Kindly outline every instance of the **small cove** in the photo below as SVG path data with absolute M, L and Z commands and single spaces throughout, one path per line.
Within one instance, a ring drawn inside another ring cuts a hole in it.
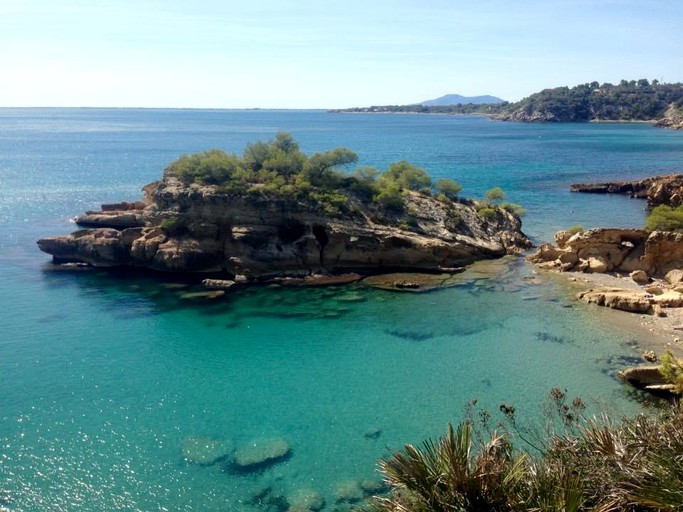
M 514 403 L 522 414 L 533 418 L 551 387 L 561 387 L 589 403 L 592 411 L 631 414 L 642 409 L 632 392 L 613 377 L 620 364 L 637 356 L 640 333 L 618 326 L 609 313 L 571 301 L 571 289 L 557 280 L 534 274 L 519 258 L 477 265 L 460 275 L 458 286 L 423 294 L 400 294 L 351 285 L 320 288 L 259 288 L 240 290 L 218 301 L 193 301 L 180 297 L 193 289 L 179 280 L 95 271 L 67 272 L 42 270 L 46 258 L 34 248 L 35 238 L 74 229 L 67 219 L 99 203 L 139 197 L 139 188 L 159 175 L 165 164 L 182 153 L 217 146 L 238 152 L 248 140 L 271 137 L 275 129 L 290 129 L 308 152 L 344 145 L 360 152 L 362 164 L 382 165 L 403 157 L 427 168 L 434 177 L 449 176 L 464 184 L 466 195 L 480 195 L 494 184 L 504 187 L 511 201 L 526 206 L 525 231 L 538 241 L 571 224 L 642 223 L 642 205 L 625 198 L 585 196 L 567 193 L 566 184 L 596 176 L 602 180 L 676 171 L 672 158 L 683 150 L 681 135 L 641 126 L 546 127 L 495 123 L 475 118 L 456 119 L 419 116 L 334 116 L 319 112 L 266 112 L 82 111 L 53 112 L 21 112 L 5 113 L 0 168 L 5 194 L 0 200 L 3 232 L 0 293 L 4 324 L 0 349 L 2 378 L 0 404 L 0 495 L 8 494 L 10 510 L 260 510 L 277 508 L 277 497 L 310 488 L 324 496 L 327 510 L 335 510 L 337 486 L 375 478 L 375 461 L 404 445 L 443 433 L 447 423 L 460 421 L 471 398 L 494 412 L 501 402 Z M 292 449 L 288 458 L 255 473 L 236 473 L 223 461 L 207 467 L 185 462 L 180 447 L 188 436 L 228 437 L 237 448 L 258 437 L 283 437 Z

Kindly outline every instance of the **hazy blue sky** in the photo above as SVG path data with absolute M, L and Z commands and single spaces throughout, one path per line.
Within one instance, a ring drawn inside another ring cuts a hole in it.
M 291 1 L 257 0 L 0 0 L 0 106 L 250 107 L 319 108 L 412 103 L 450 93 L 469 95 L 490 94 L 514 101 L 543 88 L 589 82 L 617 82 L 621 79 L 655 78 L 669 82 L 683 81 L 683 1 L 677 0 L 449 0 L 311 0 Z

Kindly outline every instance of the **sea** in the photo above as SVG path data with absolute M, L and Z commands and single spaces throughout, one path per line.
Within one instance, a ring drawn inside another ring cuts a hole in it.
M 481 198 L 491 187 L 502 187 L 509 201 L 524 206 L 523 229 L 536 244 L 551 240 L 555 231 L 572 226 L 641 227 L 646 215 L 644 202 L 626 197 L 570 193 L 571 183 L 634 179 L 683 172 L 683 134 L 642 124 L 526 124 L 498 122 L 475 116 L 353 114 L 283 110 L 0 109 L 0 511 L 284 511 L 299 504 L 331 512 L 359 505 L 381 479 L 376 463 L 405 446 L 444 434 L 448 424 L 463 422 L 473 401 L 498 421 L 500 403 L 515 404 L 518 421 L 530 425 L 541 421 L 550 389 L 559 388 L 587 403 L 586 414 L 632 415 L 647 409 L 642 397 L 615 378 L 618 368 L 638 360 L 648 333 L 627 328 L 618 313 L 576 302 L 571 282 L 536 271 L 517 256 L 471 266 L 453 287 L 425 293 L 395 293 L 356 284 L 318 288 L 261 287 L 235 290 L 219 300 L 193 300 L 196 282 L 170 274 L 95 270 L 59 270 L 37 249 L 36 239 L 75 231 L 74 216 L 105 203 L 140 199 L 142 186 L 159 179 L 166 165 L 181 155 L 216 148 L 240 154 L 247 142 L 271 140 L 279 130 L 290 132 L 307 154 L 345 146 L 359 154 L 359 165 L 386 169 L 391 162 L 406 160 L 426 169 L 435 178 L 452 178 L 463 186 L 463 196 Z M 275 450 L 285 442 L 288 450 L 256 467 L 240 468 L 234 464 L 235 453 L 250 449 Z

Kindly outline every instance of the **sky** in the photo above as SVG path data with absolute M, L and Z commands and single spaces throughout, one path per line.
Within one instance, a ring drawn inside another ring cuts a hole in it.
M 415 103 L 447 94 L 478 95 L 491 94 L 513 102 L 548 87 L 646 78 L 683 83 L 683 0 L 298 0 L 0 0 L 0 106 L 141 107 L 158 108 L 328 108 Z

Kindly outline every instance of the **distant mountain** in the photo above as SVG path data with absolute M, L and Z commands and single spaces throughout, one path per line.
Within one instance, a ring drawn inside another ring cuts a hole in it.
M 503 103 L 504 100 L 494 96 L 486 95 L 469 97 L 456 94 L 448 94 L 438 98 L 421 102 L 420 105 L 427 106 L 446 106 L 462 104 L 462 105 L 469 104 L 494 104 Z

